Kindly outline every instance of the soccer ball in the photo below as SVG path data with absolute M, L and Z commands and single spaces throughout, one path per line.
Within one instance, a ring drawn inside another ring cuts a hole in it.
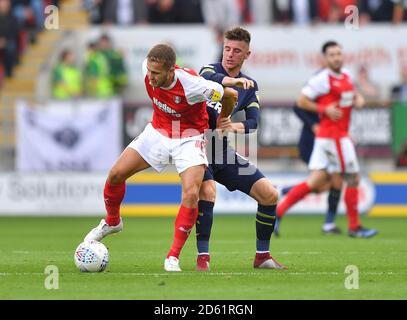
M 83 242 L 76 248 L 74 258 L 75 264 L 81 272 L 100 272 L 106 269 L 109 261 L 109 255 L 108 250 L 105 245 L 100 242 L 91 240 L 93 241 Z

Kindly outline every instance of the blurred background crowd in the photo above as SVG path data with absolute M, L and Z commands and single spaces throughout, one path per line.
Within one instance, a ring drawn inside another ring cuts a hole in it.
M 261 83 L 263 102 L 267 109 L 290 107 L 297 92 L 285 86 L 281 81 L 284 76 L 291 81 L 305 81 L 304 69 L 299 77 L 292 76 L 298 70 L 289 63 L 296 53 L 304 66 L 316 69 L 320 67 L 315 56 L 306 56 L 311 52 L 318 54 L 319 41 L 315 41 L 315 51 L 311 51 L 302 35 L 312 35 L 309 42 L 313 47 L 313 32 L 332 30 L 341 30 L 336 34 L 340 39 L 344 34 L 343 21 L 349 21 L 349 15 L 357 13 L 359 28 L 366 26 L 372 36 L 377 31 L 386 31 L 393 39 L 370 39 L 367 48 L 358 45 L 351 36 L 347 48 L 352 47 L 351 65 L 357 88 L 366 98 L 370 108 L 387 109 L 385 115 L 399 102 L 405 106 L 407 102 L 407 48 L 393 31 L 389 34 L 389 28 L 403 31 L 407 21 L 407 0 L 58 0 L 0 0 L 0 124 L 0 148 L 14 151 L 15 141 L 15 101 L 21 97 L 33 101 L 52 99 L 61 101 L 85 98 L 107 99 L 119 96 L 126 105 L 139 103 L 144 98 L 137 72 L 141 56 L 145 57 L 147 47 L 146 40 L 154 31 L 179 28 L 184 36 L 189 24 L 212 35 L 201 40 L 209 45 L 189 47 L 190 42 L 182 40 L 174 45 L 179 53 L 177 64 L 187 67 L 191 56 L 200 61 L 199 50 L 206 50 L 207 55 L 214 55 L 211 48 L 217 47 L 220 54 L 224 31 L 232 26 L 241 25 L 255 28 L 261 35 L 252 38 L 257 42 L 250 66 L 261 72 L 261 66 L 265 64 L 269 73 L 261 75 Z M 45 8 L 51 5 L 59 7 L 61 28 L 55 31 L 45 29 L 45 22 L 49 16 Z M 287 49 L 284 45 L 286 33 L 295 31 L 302 42 L 299 49 L 294 42 Z M 378 154 L 389 157 L 391 136 L 377 143 Z M 399 155 L 398 163 L 407 164 L 407 142 Z M 266 156 L 284 157 L 288 154 L 279 150 Z M 273 114 L 275 125 L 286 121 L 285 115 L 281 120 Z M 276 42 L 269 44 L 265 41 L 272 32 Z M 193 34 L 188 36 L 194 41 L 206 33 Z M 283 98 L 275 98 L 275 92 L 287 92 Z M 380 118 L 379 111 L 369 121 L 373 122 Z M 264 85 L 271 77 L 274 82 L 268 88 Z M 267 129 L 264 125 L 264 139 L 268 139 Z M 68 34 L 77 34 L 67 43 Z M 170 37 L 161 41 L 173 41 L 178 39 Z M 389 123 L 387 132 L 394 130 Z M 264 111 L 265 122 L 270 121 Z M 380 151 L 384 144 L 387 152 Z M 131 32 L 131 40 L 125 41 Z M 133 28 L 142 32 L 133 33 Z M 138 119 L 149 118 L 140 115 Z M 285 73 L 279 75 L 277 69 Z
M 406 20 L 404 5 L 404 0 L 279 0 L 142 0 L 83 0 L 83 6 L 91 12 L 92 23 L 99 24 L 112 24 L 127 25 L 141 23 L 204 23 L 218 27 L 227 24 L 250 24 L 291 23 L 301 25 L 315 23 L 338 23 L 345 19 L 345 7 L 351 5 L 359 6 L 361 17 L 361 23 L 376 22 L 390 22 L 399 23 Z M 220 20 L 218 14 L 223 13 Z
M 228 27 L 241 24 L 284 24 L 305 25 L 323 23 L 335 24 L 345 20 L 345 6 L 354 5 L 359 7 L 360 24 L 388 22 L 397 24 L 407 21 L 407 0 L 402 0 L 82 0 L 82 7 L 89 12 L 90 23 L 97 25 L 115 25 L 126 26 L 138 24 L 175 24 L 190 23 L 205 24 L 211 27 L 220 34 Z M 28 43 L 35 43 L 36 35 L 43 27 L 45 17 L 44 8 L 49 5 L 58 5 L 58 0 L 0 0 L 0 79 L 4 76 L 11 77 L 14 67 L 18 62 Z

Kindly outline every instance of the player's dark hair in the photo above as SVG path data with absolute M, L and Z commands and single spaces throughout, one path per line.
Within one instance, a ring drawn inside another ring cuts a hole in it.
M 225 38 L 229 40 L 245 41 L 249 46 L 251 40 L 251 36 L 249 32 L 246 30 L 240 27 L 235 27 L 225 32 Z
M 147 55 L 147 59 L 151 61 L 164 63 L 162 64 L 168 69 L 175 65 L 176 61 L 176 55 L 174 50 L 171 46 L 164 44 L 159 44 L 157 45 L 156 45 L 150 49 Z
M 328 48 L 337 46 L 340 47 L 340 45 L 335 41 L 328 41 L 324 43 L 322 47 L 322 50 L 321 50 L 323 54 L 326 54 L 326 52 L 328 49 Z

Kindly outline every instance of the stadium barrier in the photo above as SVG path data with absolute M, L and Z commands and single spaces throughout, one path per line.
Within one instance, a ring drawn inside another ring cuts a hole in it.
M 390 172 L 386 173 L 371 173 L 370 176 L 375 186 L 376 192 L 374 207 L 369 212 L 369 216 L 407 216 L 407 172 Z
M 104 215 L 103 188 L 107 173 L 56 173 L 40 174 L 2 173 L 0 177 L 0 215 L 24 215 L 77 216 Z M 175 216 L 178 210 L 181 194 L 180 180 L 176 173 L 169 173 L 157 174 L 153 172 L 146 172 L 134 176 L 128 182 L 122 209 L 123 216 Z M 363 177 L 360 190 L 360 210 L 372 216 L 407 216 L 407 173 L 373 173 Z M 222 186 L 218 184 L 215 210 L 216 214 L 247 214 L 255 212 L 257 206 L 254 200 L 239 192 L 230 192 Z M 290 210 L 291 213 L 302 214 L 322 214 L 326 212 L 327 194 L 314 195 L 309 196 Z M 306 179 L 306 174 L 279 173 L 267 175 L 275 185 L 284 186 L 292 185 Z M 338 212 L 344 213 L 344 207 L 342 202 Z
M 258 139 L 258 158 L 266 158 L 287 156 L 286 151 L 278 152 L 282 149 L 292 148 L 297 153 L 297 147 L 303 125 L 301 121 L 294 113 L 291 105 L 283 106 L 277 103 L 263 102 L 261 106 L 260 121 L 257 135 Z M 355 109 L 352 114 L 352 118 L 350 130 L 351 137 L 357 145 L 358 155 L 362 157 L 391 157 L 392 153 L 391 149 L 392 137 L 391 108 L 385 107 L 374 107 L 368 106 L 362 110 Z M 145 103 L 125 103 L 123 107 L 123 146 L 127 146 L 134 138 L 141 133 L 147 123 L 151 121 L 153 111 L 149 102 Z M 234 122 L 244 120 L 243 118 L 239 118 L 243 112 L 238 112 L 233 118 Z

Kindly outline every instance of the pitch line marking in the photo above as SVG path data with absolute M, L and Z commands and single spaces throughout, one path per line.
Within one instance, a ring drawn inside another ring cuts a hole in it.
M 155 276 L 153 277 L 162 276 L 190 276 L 194 275 L 211 276 L 255 276 L 264 275 L 267 273 L 259 272 L 218 272 L 200 273 L 188 271 L 186 271 L 179 273 L 148 273 L 138 272 L 130 273 L 126 272 L 124 273 L 116 272 L 112 273 L 108 272 L 104 272 L 100 273 L 101 275 L 122 276 Z M 281 272 L 288 275 L 300 275 L 298 276 L 307 275 L 342 275 L 342 272 L 288 272 L 282 270 Z M 403 275 L 407 274 L 407 272 L 361 272 L 361 274 L 366 275 Z M 0 276 L 20 276 L 39 275 L 43 276 L 43 273 L 15 273 L 1 272 Z M 66 275 L 93 274 L 100 274 L 98 273 L 83 273 L 79 272 L 61 272 L 61 274 Z

